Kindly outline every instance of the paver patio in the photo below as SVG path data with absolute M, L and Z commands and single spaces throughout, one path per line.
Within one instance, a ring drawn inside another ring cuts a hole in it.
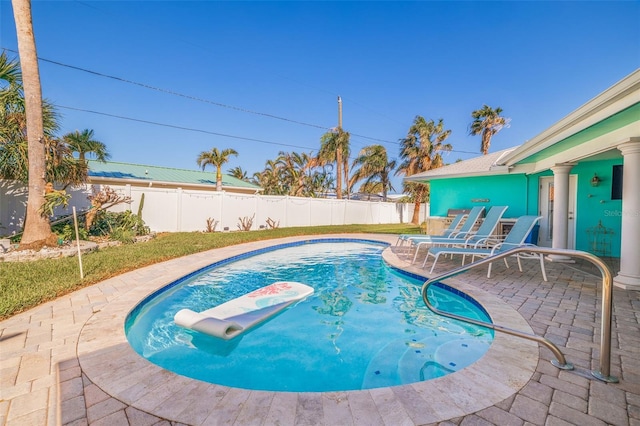
M 599 357 L 601 278 L 567 264 L 547 263 L 549 282 L 543 282 L 536 261 L 524 261 L 524 273 L 496 262 L 491 280 L 486 278 L 486 268 L 477 268 L 446 283 L 463 289 L 487 307 L 494 320 L 527 332 L 527 328 L 557 344 L 576 369 L 568 372 L 551 366 L 552 352 L 534 343 L 499 333 L 491 349 L 481 360 L 461 371 L 435 380 L 409 385 L 352 392 L 300 393 L 255 392 L 204 383 L 167 372 L 136 355 L 126 343 L 122 319 L 131 308 L 148 293 L 198 268 L 227 257 L 270 244 L 279 244 L 313 237 L 302 237 L 247 244 L 205 252 L 147 267 L 96 284 L 0 322 L 0 425 L 147 425 L 162 424 L 401 425 L 430 424 L 565 425 L 640 425 L 640 292 L 614 289 L 613 304 L 611 374 L 621 379 L 619 383 L 607 384 L 592 378 L 589 371 L 598 368 Z M 424 275 L 399 248 L 392 247 L 385 252 L 385 260 L 394 266 Z M 378 239 L 394 244 L 396 236 L 351 234 L 338 237 Z M 438 264 L 437 273 L 459 265 L 449 260 Z

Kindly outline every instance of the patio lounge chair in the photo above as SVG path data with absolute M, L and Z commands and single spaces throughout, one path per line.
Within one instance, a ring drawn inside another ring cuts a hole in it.
M 454 233 L 460 224 L 468 215 L 463 213 L 455 216 L 448 228 L 444 230 L 442 234 L 438 237 L 448 237 Z M 400 245 L 414 237 L 425 237 L 428 235 L 422 234 L 400 234 L 396 243 L 397 246 Z
M 417 257 L 418 251 L 420 247 L 419 243 L 432 244 L 436 242 L 457 238 L 467 238 L 471 233 L 477 221 L 484 211 L 484 207 L 480 206 L 476 206 L 471 209 L 465 221 L 459 230 L 449 233 L 445 236 L 417 235 L 411 235 L 406 237 L 406 241 L 416 248 L 412 263 L 414 263 Z
M 536 245 L 524 243 L 536 224 L 541 218 L 541 216 L 520 216 L 504 240 L 491 247 L 479 247 L 490 243 L 490 238 L 483 240 L 478 240 L 474 247 L 434 247 L 429 250 L 425 263 L 429 256 L 433 256 L 434 260 L 429 273 L 432 273 L 435 266 L 440 255 L 445 254 L 463 254 L 463 265 L 466 255 L 472 256 L 472 262 L 476 257 L 489 257 L 496 254 L 517 247 Z M 544 265 L 544 255 L 536 253 L 520 253 L 515 255 L 518 262 L 519 269 L 522 273 L 521 258 L 532 258 L 539 259 L 541 269 L 544 281 L 547 281 L 546 271 Z M 487 277 L 490 278 L 492 264 L 490 263 L 488 269 Z M 508 268 L 509 266 L 505 257 L 505 264 Z
M 445 239 L 439 238 L 425 239 L 419 240 L 414 238 L 413 242 L 416 247 L 414 257 L 412 263 L 414 263 L 417 258 L 420 248 L 424 246 L 428 247 L 439 246 L 460 246 L 462 247 L 475 245 L 478 241 L 483 240 L 491 236 L 494 232 L 500 220 L 509 206 L 492 206 L 489 210 L 480 227 L 474 232 L 471 231 L 472 226 L 467 233 L 460 233 L 451 238 Z M 426 260 L 426 256 L 422 266 L 424 267 Z

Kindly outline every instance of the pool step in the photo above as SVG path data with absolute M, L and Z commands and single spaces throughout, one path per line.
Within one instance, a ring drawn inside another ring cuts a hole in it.
M 430 334 L 408 338 L 396 339 L 381 349 L 371 361 L 368 366 L 363 380 L 362 389 L 392 386 L 440 377 L 464 368 L 479 359 L 490 346 L 490 342 L 465 338 L 453 340 L 447 340 L 443 337 L 435 336 Z

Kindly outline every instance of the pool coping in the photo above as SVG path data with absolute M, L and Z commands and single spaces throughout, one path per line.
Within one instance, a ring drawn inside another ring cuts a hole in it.
M 244 424 L 260 419 L 264 423 L 294 424 L 308 416 L 316 423 L 340 423 L 336 417 L 350 411 L 354 424 L 372 424 L 372 419 L 384 419 L 384 423 L 397 423 L 387 419 L 409 420 L 415 424 L 434 423 L 470 414 L 496 404 L 518 392 L 532 378 L 539 360 L 539 349 L 536 343 L 497 332 L 490 348 L 481 359 L 459 372 L 435 379 L 406 385 L 365 390 L 316 393 L 298 393 L 254 391 L 206 383 L 169 372 L 141 357 L 129 346 L 124 331 L 124 322 L 129 312 L 144 298 L 166 285 L 190 273 L 217 261 L 258 249 L 307 240 L 337 239 L 370 240 L 391 244 L 383 253 L 383 258 L 389 265 L 407 272 L 427 277 L 425 271 L 409 264 L 393 245 L 398 236 L 373 234 L 337 234 L 333 235 L 293 237 L 262 241 L 211 250 L 150 266 L 110 279 L 111 284 L 120 295 L 93 314 L 83 327 L 77 343 L 77 355 L 83 372 L 89 380 L 109 395 L 130 406 L 164 419 L 185 424 L 233 423 Z M 446 284 L 467 294 L 481 304 L 495 323 L 532 334 L 531 327 L 519 313 L 497 297 L 455 278 L 447 280 Z

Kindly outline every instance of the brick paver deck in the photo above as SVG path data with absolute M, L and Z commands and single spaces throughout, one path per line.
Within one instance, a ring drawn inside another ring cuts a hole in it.
M 498 334 L 490 352 L 473 365 L 457 373 L 432 381 L 412 385 L 353 392 L 301 393 L 254 392 L 203 383 L 167 372 L 134 355 L 124 339 L 122 316 L 150 291 L 210 262 L 275 242 L 249 244 L 211 251 L 137 270 L 86 288 L 0 322 L 0 425 L 157 425 L 168 424 L 397 425 L 433 424 L 482 425 L 640 425 L 640 292 L 614 289 L 611 374 L 619 378 L 619 383 L 607 384 L 591 378 L 590 370 L 599 368 L 601 278 L 567 265 L 547 263 L 549 282 L 543 282 L 536 261 L 524 261 L 525 272 L 496 263 L 490 280 L 482 267 L 451 280 L 451 285 L 460 285 L 487 307 L 493 317 L 530 329 L 557 344 L 576 369 L 572 371 L 557 370 L 549 361 L 554 358 L 549 350 L 527 341 Z M 393 247 L 385 253 L 385 260 L 399 267 L 427 275 L 410 264 L 403 252 Z M 436 274 L 458 265 L 454 262 L 440 260 Z M 395 242 L 391 236 L 363 236 Z

